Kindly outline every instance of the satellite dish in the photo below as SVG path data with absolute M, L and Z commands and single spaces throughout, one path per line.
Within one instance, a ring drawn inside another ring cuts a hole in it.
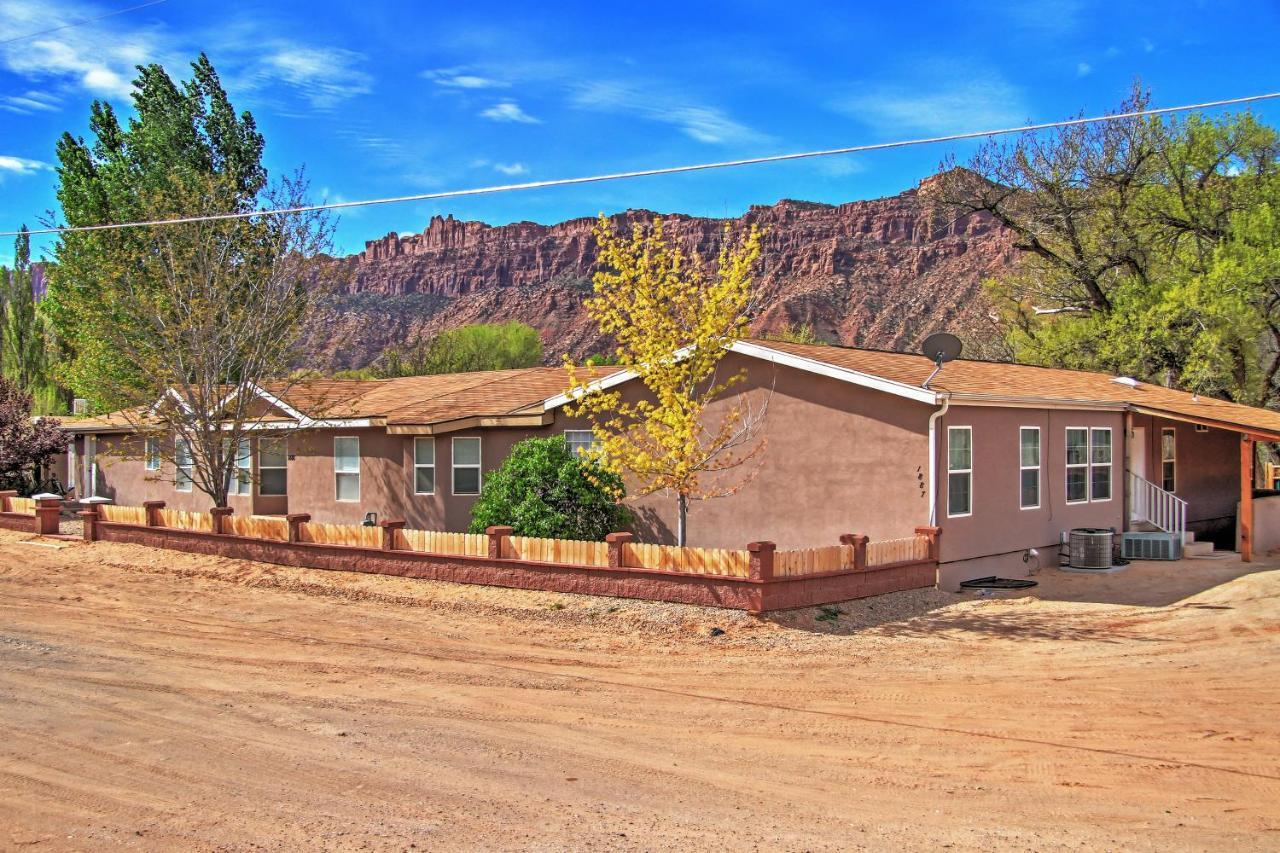
M 935 368 L 921 387 L 927 389 L 930 382 L 942 368 L 944 363 L 958 358 L 962 351 L 963 345 L 960 339 L 954 335 L 947 333 L 936 333 L 926 338 L 922 346 L 922 353 L 935 361 Z
M 938 365 L 959 358 L 963 348 L 962 341 L 954 335 L 945 332 L 932 334 L 924 340 L 922 347 L 923 354 L 935 361 Z

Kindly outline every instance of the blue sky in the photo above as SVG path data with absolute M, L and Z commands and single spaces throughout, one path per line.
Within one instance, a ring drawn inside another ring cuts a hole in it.
M 595 3 L 249 2 L 166 1 L 157 6 L 5 45 L 0 55 L 0 230 L 36 221 L 55 204 L 54 145 L 62 130 L 84 133 L 90 102 L 102 97 L 125 109 L 133 65 L 156 60 L 181 77 L 198 51 L 208 52 L 238 108 L 251 109 L 267 139 L 266 163 L 275 174 L 305 164 L 317 197 L 357 199 L 833 147 L 1055 119 L 1114 108 L 1137 74 L 1152 88 L 1158 106 L 1280 90 L 1275 59 L 1280 26 L 1277 2 L 1128 3 L 1075 0 L 917 4 L 790 3 Z M 338 249 L 352 252 L 389 231 L 419 232 L 434 213 L 499 223 L 523 220 L 547 222 L 634 207 L 720 216 L 787 197 L 836 203 L 893 194 L 930 175 L 948 152 L 964 159 L 972 147 L 961 144 L 434 203 L 413 203 L 345 212 L 338 225 Z M 0 40 L 137 5 L 137 1 L 0 0 Z M 1256 108 L 1263 119 L 1280 126 L 1280 103 Z M 6 239 L 0 264 L 13 256 Z

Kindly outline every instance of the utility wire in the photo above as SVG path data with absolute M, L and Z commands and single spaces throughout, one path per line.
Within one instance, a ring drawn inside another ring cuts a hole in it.
M 48 29 L 0 40 L 0 46 L 9 44 L 26 39 L 32 38 L 95 22 L 126 13 L 136 11 L 163 3 L 168 0 L 152 0 L 149 2 L 107 13 L 91 18 L 75 21 Z
M 28 231 L 31 235 L 110 230 L 249 218 L 271 215 L 280 215 L 500 193 L 685 173 L 940 143 L 1074 126 L 1205 109 L 1280 98 L 1280 92 L 1185 105 L 979 131 L 839 148 L 607 174 L 425 193 L 395 197 L 319 204 L 268 210 L 246 211 L 119 223 L 44 228 Z M 0 232 L 0 237 L 18 236 L 18 231 Z

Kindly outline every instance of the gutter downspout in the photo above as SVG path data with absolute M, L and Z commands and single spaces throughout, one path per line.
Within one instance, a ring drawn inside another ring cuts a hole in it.
M 937 476 L 937 421 L 949 411 L 950 399 L 949 395 L 943 398 L 941 408 L 931 414 L 928 423 L 929 461 L 929 526 L 936 526 L 937 514 L 938 481 Z

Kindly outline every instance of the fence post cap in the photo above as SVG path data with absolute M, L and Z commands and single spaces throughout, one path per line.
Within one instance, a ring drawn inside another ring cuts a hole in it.
M 55 500 L 60 503 L 62 499 L 60 495 L 46 492 L 32 495 L 32 499 L 39 501 Z
M 17 497 L 19 493 L 17 490 L 0 490 L 0 498 L 8 498 Z
M 758 541 L 756 542 L 752 542 L 747 545 L 747 550 L 753 552 L 768 552 L 776 550 L 776 544 L 771 541 Z
M 515 530 L 512 526 L 502 525 L 493 525 L 486 527 L 485 532 L 489 536 L 502 535 L 511 536 Z
M 398 529 L 404 528 L 407 524 L 407 521 L 403 520 L 383 520 L 379 522 L 379 526 L 383 528 Z
M 855 545 L 861 542 L 865 542 L 869 541 L 869 537 L 864 534 L 842 534 L 840 537 L 840 543 L 846 545 Z
M 942 528 L 937 526 L 917 526 L 914 531 L 920 535 L 926 535 L 937 536 L 942 532 Z
M 226 516 L 234 513 L 234 508 L 230 507 L 214 507 L 210 509 L 210 514 L 215 516 L 220 515 Z
M 305 523 L 310 521 L 311 517 L 310 513 L 292 513 L 290 514 L 286 514 L 285 518 L 288 523 Z
M 166 505 L 166 501 L 152 500 L 150 501 L 144 501 L 142 505 L 144 509 L 163 509 Z
M 635 534 L 630 532 L 620 531 L 607 534 L 604 539 L 608 543 L 628 543 L 633 542 L 635 538 Z

